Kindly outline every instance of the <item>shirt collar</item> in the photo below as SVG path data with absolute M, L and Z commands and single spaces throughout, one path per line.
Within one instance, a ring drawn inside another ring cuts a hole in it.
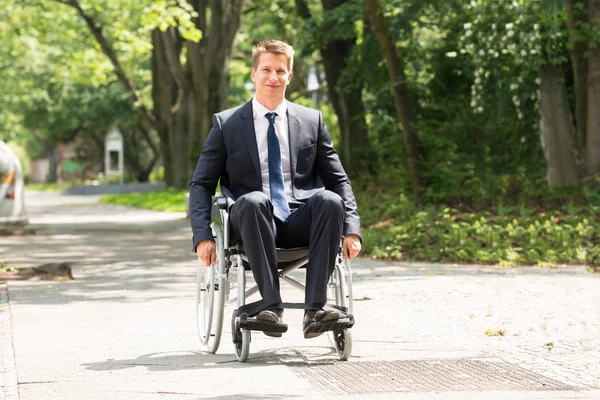
M 272 112 L 276 112 L 279 117 L 286 118 L 287 114 L 287 101 L 285 100 L 274 110 L 269 110 L 259 102 L 256 99 L 256 97 L 253 97 L 252 102 L 253 112 L 255 118 L 259 118 L 264 117 L 266 113 Z

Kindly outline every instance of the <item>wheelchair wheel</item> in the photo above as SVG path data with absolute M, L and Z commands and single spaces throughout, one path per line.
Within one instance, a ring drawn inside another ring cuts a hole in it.
M 196 308 L 198 333 L 202 345 L 206 346 L 208 352 L 215 353 L 219 347 L 222 331 L 227 280 L 225 277 L 225 269 L 223 232 L 219 224 L 213 223 L 212 228 L 215 235 L 216 241 L 217 260 L 216 265 L 207 267 L 201 262 L 198 262 Z
M 246 329 L 242 329 L 236 326 L 238 336 L 241 336 L 241 342 L 235 343 L 235 347 L 236 357 L 239 362 L 244 362 L 248 359 L 251 337 L 251 331 Z
M 349 313 L 353 314 L 352 280 L 350 260 L 342 261 L 341 257 L 338 257 L 330 282 L 330 298 L 337 306 L 346 307 Z M 345 329 L 327 332 L 331 344 L 336 350 L 340 359 L 345 361 L 350 358 L 352 351 L 352 338 L 351 329 Z
M 332 340 L 339 357 L 341 361 L 346 361 L 350 358 L 352 351 L 352 338 L 351 329 L 345 329 L 341 330 L 331 331 Z

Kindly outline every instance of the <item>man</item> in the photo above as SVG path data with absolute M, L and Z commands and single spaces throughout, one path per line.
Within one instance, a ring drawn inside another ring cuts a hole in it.
M 197 165 L 190 187 L 190 211 L 194 249 L 206 266 L 216 263 L 216 248 L 210 227 L 211 200 L 220 179 L 221 191 L 227 198 L 232 236 L 242 242 L 261 295 L 267 308 L 257 315 L 257 319 L 270 322 L 283 322 L 277 267 L 276 248 L 309 247 L 309 261 L 307 266 L 305 302 L 311 307 L 305 310 L 304 327 L 315 322 L 334 321 L 340 318 L 339 312 L 321 309 L 327 300 L 326 292 L 328 280 L 333 271 L 336 254 L 343 234 L 343 257 L 353 259 L 361 250 L 360 225 L 355 198 L 348 178 L 332 145 L 331 139 L 319 111 L 303 107 L 285 100 L 285 90 L 292 76 L 294 50 L 282 41 L 271 40 L 256 44 L 252 54 L 252 79 L 256 85 L 256 96 L 245 105 L 214 114 L 212 127 Z M 282 333 L 264 332 L 270 336 L 279 337 Z M 313 338 L 319 334 L 304 335 Z

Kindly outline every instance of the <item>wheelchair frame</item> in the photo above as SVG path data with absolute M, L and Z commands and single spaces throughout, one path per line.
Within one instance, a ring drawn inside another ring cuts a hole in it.
M 261 301 L 246 305 L 246 298 L 258 292 L 258 285 L 246 290 L 246 278 L 245 271 L 249 267 L 242 247 L 238 245 L 230 247 L 229 216 L 227 212 L 226 198 L 222 196 L 214 196 L 213 201 L 211 226 L 217 249 L 217 264 L 207 267 L 199 260 L 197 275 L 196 308 L 198 333 L 201 344 L 205 346 L 208 352 L 215 354 L 219 347 L 222 333 L 225 301 L 237 301 L 237 307 L 232 316 L 232 333 L 237 361 L 244 362 L 248 359 L 251 336 L 250 330 L 287 332 L 287 325 L 275 323 L 264 324 L 252 317 L 262 310 Z M 328 286 L 328 302 L 325 307 L 332 307 L 342 311 L 345 315 L 333 326 L 323 326 L 320 331 L 328 331 L 330 342 L 341 360 L 348 360 L 352 351 L 352 337 L 350 328 L 354 325 L 353 315 L 352 278 L 350 260 L 342 261 L 340 248 Z M 283 281 L 304 292 L 306 286 L 287 275 L 301 268 L 308 263 L 308 254 L 297 259 L 293 258 L 281 269 L 282 262 L 278 263 L 280 281 Z M 237 296 L 229 300 L 233 283 L 228 276 L 232 267 L 237 268 Z M 308 249 L 278 249 L 278 255 L 305 253 Z M 304 303 L 281 303 L 286 308 L 304 308 Z

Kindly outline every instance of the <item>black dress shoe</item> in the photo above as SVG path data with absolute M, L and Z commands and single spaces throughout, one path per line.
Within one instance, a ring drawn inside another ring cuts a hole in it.
M 256 318 L 257 320 L 266 322 L 281 323 L 283 322 L 283 309 L 279 308 L 273 308 L 264 310 L 259 313 Z M 273 337 L 281 337 L 283 333 L 279 332 L 270 332 L 264 331 L 263 333 L 268 336 Z
M 312 309 L 305 310 L 303 325 L 303 330 L 306 330 L 307 326 L 314 323 L 327 322 L 335 322 L 341 318 L 341 314 L 336 310 L 328 310 L 320 309 L 316 310 Z M 312 338 L 320 336 L 324 332 L 314 332 L 306 333 L 305 331 L 304 336 L 306 338 Z

